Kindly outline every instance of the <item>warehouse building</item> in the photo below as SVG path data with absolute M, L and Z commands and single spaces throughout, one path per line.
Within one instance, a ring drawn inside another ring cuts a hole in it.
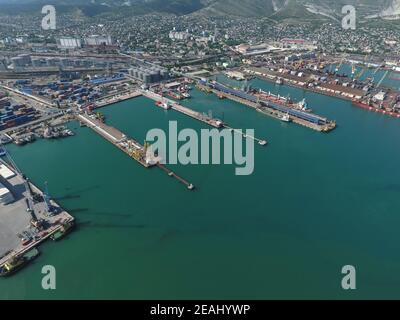
M 165 69 L 161 67 L 146 65 L 142 65 L 140 66 L 136 66 L 129 69 L 129 74 L 130 76 L 147 84 L 160 82 L 169 79 L 169 75 L 168 70 Z
M 0 205 L 6 205 L 11 203 L 15 201 L 15 200 L 11 192 L 1 183 L 0 184 Z
M 14 197 L 8 188 L 4 186 L 4 185 L 1 181 L 5 181 L 15 176 L 15 173 L 11 171 L 8 167 L 3 164 L 0 164 L 0 201 L 0 205 L 6 205 L 11 203 L 15 201 Z
M 79 38 L 63 37 L 58 39 L 57 40 L 57 45 L 59 49 L 65 49 L 63 50 L 70 49 L 77 49 L 82 47 L 81 41 Z
M 93 36 L 86 37 L 85 40 L 85 44 L 88 46 L 112 46 L 113 44 L 113 40 L 110 35 L 105 36 L 95 35 L 91 35 Z

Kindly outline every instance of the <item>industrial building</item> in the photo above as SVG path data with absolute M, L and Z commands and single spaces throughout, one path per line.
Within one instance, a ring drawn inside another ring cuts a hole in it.
M 11 192 L 0 182 L 0 205 L 6 205 L 11 203 L 14 202 L 14 198 Z
M 190 35 L 188 31 L 184 32 L 178 32 L 174 30 L 169 33 L 169 37 L 171 40 L 175 40 L 182 41 L 189 39 Z
M 32 60 L 30 55 L 28 54 L 22 54 L 12 58 L 11 57 L 12 67 L 15 70 L 20 69 L 31 65 L 32 64 Z
M 5 71 L 7 70 L 7 66 L 5 60 L 0 60 L 0 71 Z
M 295 61 L 302 60 L 315 59 L 316 57 L 316 56 L 315 52 L 306 52 L 308 53 L 295 54 L 288 56 L 285 57 L 285 61 Z
M 13 194 L 10 191 L 3 183 L 7 181 L 8 179 L 12 178 L 16 175 L 15 174 L 3 164 L 0 163 L 0 205 L 6 205 L 11 203 L 15 201 Z
M 7 180 L 12 178 L 16 176 L 17 175 L 6 166 L 4 164 L 0 164 L 0 179 L 4 179 Z
M 78 38 L 66 37 L 62 37 L 57 39 L 57 45 L 59 49 L 65 49 L 63 50 L 70 49 L 77 49 L 82 47 L 82 44 L 80 39 Z
M 110 35 L 105 36 L 97 35 L 91 35 L 93 36 L 86 37 L 84 40 L 86 45 L 89 46 L 112 46 L 113 44 L 113 40 Z
M 129 74 L 130 76 L 147 84 L 160 82 L 169 79 L 169 75 L 168 70 L 165 69 L 161 67 L 146 65 L 142 65 L 140 66 L 136 66 L 129 69 Z

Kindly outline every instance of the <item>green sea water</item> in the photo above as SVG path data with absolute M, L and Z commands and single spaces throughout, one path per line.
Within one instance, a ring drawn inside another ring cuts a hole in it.
M 235 177 L 234 166 L 174 166 L 175 171 L 196 185 L 197 191 L 191 192 L 156 168 L 148 171 L 89 129 L 70 124 L 77 136 L 63 140 L 41 141 L 23 147 L 9 146 L 10 151 L 21 169 L 41 188 L 47 180 L 51 195 L 78 220 L 78 228 L 60 243 L 49 242 L 39 247 L 42 254 L 34 263 L 11 278 L 0 280 L 0 299 L 19 299 L 311 299 L 400 298 L 400 120 L 352 107 L 349 102 L 254 79 L 252 85 L 299 100 L 305 97 L 314 111 L 338 122 L 338 128 L 330 134 L 323 134 L 292 124 L 282 123 L 236 103 L 194 90 L 192 99 L 183 103 L 203 113 L 212 110 L 214 117 L 223 118 L 231 127 L 255 129 L 256 136 L 270 141 L 267 147 L 255 146 L 255 172 L 252 176 Z M 202 129 L 208 126 L 173 111 L 165 111 L 154 106 L 154 102 L 141 97 L 103 108 L 107 122 L 140 141 L 144 140 L 148 130 L 154 128 L 168 129 L 168 120 L 176 120 L 180 129 L 187 128 Z M 41 288 L 41 268 L 45 265 L 55 265 L 57 272 L 57 290 L 47 292 Z M 341 288 L 343 265 L 354 265 L 357 270 L 357 290 L 348 292 Z

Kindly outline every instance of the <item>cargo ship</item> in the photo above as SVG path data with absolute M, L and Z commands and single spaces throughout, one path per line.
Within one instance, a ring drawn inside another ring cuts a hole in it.
M 366 103 L 354 100 L 352 102 L 353 106 L 355 106 L 363 109 L 380 113 L 391 116 L 396 118 L 400 118 L 400 113 L 395 112 L 391 111 L 387 111 L 387 110 L 374 107 Z
M 5 277 L 13 275 L 15 273 L 25 266 L 37 257 L 38 257 L 40 253 L 39 252 L 36 248 L 34 248 L 19 256 L 11 258 L 10 260 L 0 267 L 0 277 Z
M 253 89 L 253 93 L 255 93 L 259 94 L 262 99 L 287 107 L 307 112 L 312 112 L 312 109 L 309 108 L 307 102 L 305 98 L 301 101 L 297 103 L 294 103 L 289 97 L 287 98 L 277 95 L 275 95 L 270 92 L 266 92 L 260 89 L 258 91 Z
M 295 123 L 320 132 L 328 132 L 336 128 L 336 122 L 312 113 L 300 109 L 300 107 L 295 108 L 293 104 L 273 101 L 275 99 L 267 99 L 259 95 L 254 94 L 252 91 L 248 92 L 232 88 L 228 86 L 215 82 L 200 81 L 199 85 L 210 89 L 217 94 L 222 94 L 230 99 L 251 107 L 265 114 L 283 121 L 282 119 L 287 119 L 284 115 L 289 115 L 289 120 Z M 290 99 L 286 99 L 287 102 Z
M 291 119 L 289 114 L 287 112 L 286 114 L 281 112 L 277 110 L 274 110 L 272 106 L 268 104 L 263 105 L 265 106 L 261 106 L 257 108 L 257 111 L 264 114 L 276 119 L 277 119 L 283 122 L 291 122 Z

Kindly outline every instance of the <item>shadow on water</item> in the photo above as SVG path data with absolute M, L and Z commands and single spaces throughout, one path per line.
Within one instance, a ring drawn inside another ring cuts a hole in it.
M 66 200 L 77 199 L 81 198 L 81 195 L 84 193 L 95 190 L 99 189 L 100 187 L 99 185 L 95 185 L 97 186 L 90 187 L 83 189 L 74 191 L 66 194 L 62 196 L 52 198 L 56 201 Z M 65 189 L 69 191 L 73 189 L 71 188 L 67 188 Z
M 396 192 L 400 192 L 400 184 L 389 184 L 385 186 L 382 189 L 385 191 Z
M 118 217 L 127 218 L 132 216 L 128 214 L 117 213 L 109 212 L 100 212 L 90 211 L 90 209 L 88 208 L 75 208 L 77 209 L 72 209 L 68 211 L 72 214 L 83 214 L 97 216 L 103 216 Z
M 78 195 L 68 194 L 70 195 L 66 195 L 61 197 L 54 197 L 53 199 L 56 201 L 68 200 L 75 199 L 80 199 L 81 197 L 82 196 Z
M 178 230 L 169 230 L 160 237 L 158 242 L 161 244 L 164 244 L 180 235 L 182 233 Z
M 95 223 L 91 221 L 82 221 L 77 224 L 78 229 L 90 228 L 107 229 L 142 229 L 147 228 L 149 227 L 145 225 L 123 224 L 102 223 Z

